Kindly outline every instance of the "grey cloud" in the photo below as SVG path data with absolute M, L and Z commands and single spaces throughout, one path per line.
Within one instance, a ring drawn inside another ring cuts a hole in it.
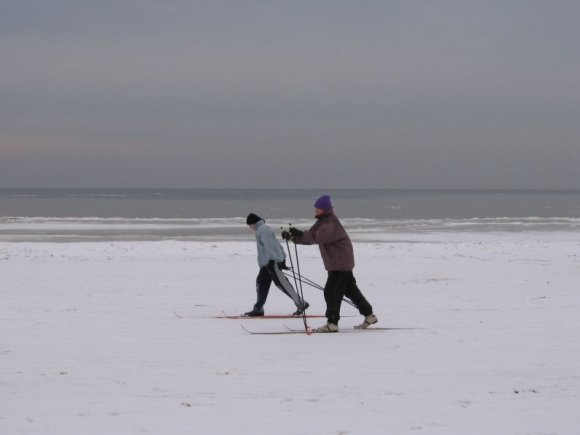
M 578 165 L 580 86 L 578 81 L 580 36 L 575 20 L 580 9 L 576 2 L 507 1 L 429 2 L 322 1 L 318 2 L 50 1 L 7 1 L 0 19 L 0 56 L 4 59 L 0 83 L 0 185 L 110 185 L 257 186 L 404 187 L 565 188 L 580 187 L 574 168 Z M 72 167 L 70 173 L 59 169 L 60 165 Z

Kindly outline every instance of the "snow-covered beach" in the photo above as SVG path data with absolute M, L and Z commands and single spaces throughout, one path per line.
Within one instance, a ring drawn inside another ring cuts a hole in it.
M 558 227 L 530 222 L 514 232 L 507 221 L 483 231 L 472 221 L 457 222 L 424 232 L 416 225 L 385 232 L 385 225 L 351 223 L 357 264 L 354 274 L 380 319 L 377 326 L 410 329 L 310 335 L 248 335 L 239 325 L 255 331 L 282 331 L 287 326 L 302 327 L 301 319 L 267 320 L 234 320 L 215 317 L 244 312 L 254 303 L 255 247 L 251 234 L 228 230 L 231 222 L 208 222 L 213 229 L 179 238 L 172 232 L 141 237 L 118 227 L 119 233 L 99 233 L 100 222 L 5 221 L 0 225 L 0 434 L 171 434 L 192 433 L 237 434 L 577 434 L 580 405 L 580 291 L 580 236 L 577 219 Z M 326 276 L 316 247 L 299 247 L 302 274 L 322 285 Z M 292 312 L 292 302 L 273 287 L 265 310 L 272 315 Z M 324 303 L 321 291 L 305 286 L 304 293 L 311 305 L 310 314 L 324 314 Z M 361 321 L 357 313 L 345 303 L 340 327 L 345 332 Z M 309 319 L 311 326 L 318 326 L 325 319 Z

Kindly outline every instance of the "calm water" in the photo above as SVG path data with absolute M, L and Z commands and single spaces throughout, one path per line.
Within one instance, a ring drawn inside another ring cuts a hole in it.
M 172 219 L 245 217 L 249 212 L 254 212 L 266 218 L 275 219 L 312 217 L 314 200 L 323 193 L 330 193 L 337 213 L 342 218 L 397 219 L 461 219 L 506 217 L 510 218 L 533 217 L 549 218 L 556 217 L 580 218 L 580 191 L 480 191 L 458 190 L 341 190 L 229 189 L 0 189 L 0 217 L 49 217 L 152 218 Z

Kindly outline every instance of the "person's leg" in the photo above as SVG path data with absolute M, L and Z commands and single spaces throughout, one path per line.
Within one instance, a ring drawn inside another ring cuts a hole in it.
M 264 306 L 266 302 L 271 284 L 272 280 L 271 276 L 266 267 L 260 268 L 260 270 L 258 275 L 256 279 L 256 286 L 257 300 L 252 310 L 245 315 L 263 315 L 264 311 Z
M 340 319 L 340 310 L 343 298 L 350 283 L 348 272 L 339 272 L 333 271 L 328 273 L 328 278 L 324 290 L 324 295 L 327 306 L 326 315 L 328 322 L 337 325 Z
M 360 314 L 364 316 L 363 322 L 355 327 L 355 329 L 365 329 L 369 327 L 369 326 L 378 322 L 378 318 L 374 315 L 372 306 L 370 304 L 366 299 L 356 284 L 356 280 L 350 272 L 351 277 L 350 284 L 347 289 L 345 295 L 347 297 L 353 302 L 358 309 Z
M 347 273 L 350 275 L 347 279 L 348 281 L 344 295 L 352 301 L 358 309 L 360 314 L 366 317 L 373 313 L 373 309 L 369 302 L 366 299 L 356 284 L 356 280 L 351 271 Z
M 272 280 L 276 286 L 278 288 L 289 297 L 291 298 L 298 309 L 301 309 L 304 305 L 300 298 L 300 297 L 291 284 L 280 268 L 276 265 L 272 267 L 268 267 Z

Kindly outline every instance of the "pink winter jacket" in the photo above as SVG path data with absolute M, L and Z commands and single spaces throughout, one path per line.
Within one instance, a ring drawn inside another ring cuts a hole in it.
M 350 238 L 332 209 L 331 209 L 317 219 L 319 220 L 300 237 L 294 237 L 293 240 L 298 244 L 309 245 L 318 244 L 326 271 L 352 271 L 355 266 L 353 248 Z

